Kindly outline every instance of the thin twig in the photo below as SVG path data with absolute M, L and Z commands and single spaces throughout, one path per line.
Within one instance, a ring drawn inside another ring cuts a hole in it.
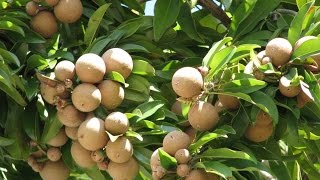
M 203 6 L 206 10 L 207 9 L 216 17 L 227 27 L 228 27 L 231 21 L 230 19 L 224 11 L 211 0 L 198 0 L 199 4 Z

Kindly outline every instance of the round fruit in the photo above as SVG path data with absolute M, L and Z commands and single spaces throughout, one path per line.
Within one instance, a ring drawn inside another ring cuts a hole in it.
M 65 126 L 65 130 L 67 137 L 68 137 L 73 140 L 77 140 L 78 138 L 77 137 L 78 127 L 69 127 Z
M 257 59 L 261 61 L 265 56 L 266 58 L 266 54 L 264 49 L 263 51 L 260 51 L 257 55 Z
M 219 94 L 218 97 L 218 98 L 220 102 L 223 106 L 224 107 L 230 110 L 234 110 L 239 108 L 240 106 L 240 102 L 238 98 L 232 96 Z
M 87 83 L 82 83 L 75 87 L 75 88 L 72 93 L 72 101 L 74 106 L 79 110 L 83 112 L 89 112 L 93 111 L 100 105 L 101 101 L 101 94 L 98 88 L 95 86 L 91 84 Z
M 272 119 L 269 114 L 268 114 L 265 112 L 261 110 L 260 110 L 257 115 L 256 118 L 255 124 L 256 126 L 260 126 L 264 127 L 267 126 L 272 123 Z
M 209 103 L 203 101 L 199 101 L 199 102 L 194 103 L 191 107 L 188 114 L 188 118 L 190 123 L 193 128 L 199 131 L 206 131 L 211 129 L 215 127 L 217 124 L 219 120 L 219 116 L 215 107 Z
M 97 162 L 97 166 L 99 169 L 100 170 L 107 171 L 108 169 L 108 164 L 110 164 L 106 161 L 101 161 L 103 162 Z
M 59 0 L 45 0 L 46 4 L 51 7 L 52 7 L 58 4 Z
M 161 165 L 159 154 L 159 150 L 160 148 L 156 149 L 152 154 L 150 160 L 150 165 L 152 170 L 155 170 L 158 166 L 162 166 Z M 163 149 L 162 147 L 161 149 Z
M 94 151 L 91 153 L 91 157 L 93 160 L 94 161 L 98 163 L 98 162 L 102 162 L 104 160 L 104 156 L 102 151 L 98 150 L 96 151 Z
M 42 11 L 40 12 L 32 18 L 31 23 L 31 27 L 34 31 L 38 33 L 45 38 L 51 38 L 58 30 L 58 25 L 56 20 L 54 16 L 51 12 L 47 11 Z
M 255 126 L 249 125 L 245 133 L 245 137 L 251 141 L 256 142 L 262 142 L 266 140 L 272 135 L 273 131 L 273 126 L 274 125 L 270 124 L 266 126 Z
M 32 1 L 29 1 L 26 5 L 26 11 L 28 15 L 32 16 L 36 15 L 39 11 L 39 5 L 36 3 Z
M 80 0 L 60 0 L 58 4 L 54 7 L 54 13 L 58 20 L 65 23 L 72 23 L 77 21 L 82 16 L 83 8 L 82 4 Z
M 152 179 L 155 180 L 159 180 L 162 179 L 158 176 L 156 171 L 153 171 L 152 174 Z
M 139 165 L 135 159 L 134 158 L 130 158 L 127 162 L 123 163 L 110 162 L 108 166 L 108 172 L 113 179 L 118 180 L 129 180 L 133 179 L 138 175 L 139 171 Z
M 169 154 L 173 156 L 174 156 L 176 152 L 180 149 L 187 149 L 191 143 L 189 136 L 185 133 L 181 131 L 175 130 L 173 131 L 172 131 L 165 136 L 163 140 L 163 150 Z
M 107 143 L 109 139 L 105 131 L 104 126 L 104 121 L 96 117 L 94 117 L 84 121 L 79 127 L 78 130 L 78 140 L 81 145 L 86 149 L 91 151 L 95 151 L 104 147 Z
M 102 96 L 101 104 L 107 108 L 108 109 L 114 109 L 118 107 L 122 102 L 124 98 L 124 90 L 120 84 L 120 83 L 112 81 L 113 80 L 103 80 L 98 86 Z
M 128 119 L 125 114 L 124 114 L 120 112 L 114 112 L 110 114 L 106 117 L 104 124 L 105 122 L 105 129 L 110 133 L 113 135 L 116 135 L 125 134 L 129 128 L 129 123 Z
M 207 180 L 208 178 L 206 171 L 205 171 L 201 169 L 202 170 L 198 169 L 194 169 L 196 170 L 192 170 L 186 178 L 185 180 Z
M 34 165 L 33 163 L 32 169 L 34 172 L 38 172 L 42 171 L 44 167 L 44 163 L 35 163 Z
M 68 105 L 62 109 L 59 109 L 57 112 L 57 116 L 60 122 L 64 125 L 70 127 L 77 127 L 84 121 L 86 116 L 85 113 L 81 112 L 72 105 Z
M 281 93 L 283 95 L 287 97 L 293 97 L 298 95 L 301 91 L 301 89 L 299 85 L 297 86 L 291 86 L 291 81 L 284 76 L 283 75 L 280 79 L 279 86 L 278 85 L 279 90 Z
M 174 156 L 178 163 L 180 164 L 184 164 L 188 163 L 191 159 L 192 158 L 188 149 L 179 149 L 175 154 Z
M 80 143 L 78 142 L 73 142 L 71 148 L 71 154 L 73 159 L 77 165 L 83 168 L 89 168 L 93 167 L 96 163 L 92 160 L 91 155 L 91 151 L 89 151 L 82 147 Z
M 270 57 L 272 60 L 273 65 L 278 66 L 280 66 L 286 64 L 289 60 L 291 56 L 292 52 L 292 48 L 293 49 L 289 41 L 283 38 L 275 38 L 268 42 L 268 43 L 265 50 L 266 52 L 266 56 Z
M 208 179 L 209 180 L 220 180 L 220 176 L 216 175 L 218 174 L 211 173 L 207 173 Z
M 177 175 L 181 177 L 185 177 L 189 174 L 190 170 L 190 167 L 186 164 L 180 164 L 179 166 L 178 164 L 177 171 Z
M 225 109 L 225 108 L 221 102 L 219 101 L 221 100 L 217 100 L 214 106 L 216 109 L 217 113 L 219 113 Z
M 68 136 L 67 138 L 64 128 L 61 128 L 57 135 L 48 141 L 47 144 L 55 147 L 59 147 L 64 145 L 68 140 Z
M 176 101 L 171 107 L 171 111 L 176 114 L 178 115 L 182 115 L 182 111 L 181 102 L 180 101 Z
M 115 71 L 121 74 L 125 79 L 130 75 L 133 68 L 133 62 L 131 57 L 129 53 L 128 54 L 125 50 L 118 48 L 114 48 L 107 50 L 103 55 L 102 57 L 105 63 L 106 68 L 106 72 L 109 73 L 112 71 Z
M 44 166 L 42 170 L 41 172 L 40 170 L 40 175 L 43 180 L 67 180 L 69 176 L 70 171 L 66 165 L 61 161 L 55 162 L 47 161 Z
M 175 72 L 172 78 L 172 85 L 173 89 L 177 95 L 178 95 L 185 98 L 190 98 L 201 93 L 201 91 L 203 84 L 203 79 L 201 74 L 197 69 L 190 67 L 183 67 Z
M 50 161 L 54 161 L 55 162 L 61 159 L 62 154 L 61 153 L 60 149 L 55 147 L 50 147 L 47 151 L 47 156 Z
M 261 64 L 264 65 L 270 63 L 272 63 L 272 59 L 269 57 L 265 57 L 261 60 Z
M 125 137 L 120 137 L 115 141 L 114 142 L 110 141 L 108 142 L 106 148 L 106 153 L 109 159 L 114 162 L 118 163 L 122 163 L 126 162 L 132 157 L 133 151 L 133 147 L 130 141 Z
M 52 87 L 47 84 L 43 83 L 41 83 L 40 86 L 40 92 L 42 96 L 42 97 L 46 102 L 50 104 L 54 104 L 57 103 L 57 96 L 61 97 L 62 98 L 66 98 L 70 95 L 69 94 L 68 92 L 58 93 L 55 87 Z
M 158 177 L 161 178 L 165 176 L 167 172 L 166 169 L 165 169 L 161 166 L 157 166 L 159 167 L 156 167 L 155 171 Z
M 27 160 L 27 164 L 32 167 L 33 165 L 37 163 L 36 159 L 32 156 L 29 156 Z
M 186 129 L 185 132 L 189 137 L 192 144 L 194 142 L 196 138 L 197 130 L 192 127 L 190 127 Z
M 105 64 L 102 58 L 99 56 L 95 54 L 91 53 L 86 53 L 88 54 L 83 54 L 83 55 L 79 57 L 75 64 L 76 73 L 79 78 L 82 82 L 91 83 L 93 84 L 102 81 L 106 71 Z
M 305 91 L 302 91 L 298 94 L 297 99 L 297 104 L 298 108 L 300 108 L 304 107 L 307 103 L 312 102 L 312 99 L 305 93 L 303 92 Z
M 72 62 L 65 60 L 64 61 L 60 61 L 56 66 L 54 70 L 55 76 L 56 79 L 61 81 L 65 81 L 67 79 L 73 79 L 75 75 L 75 66 Z

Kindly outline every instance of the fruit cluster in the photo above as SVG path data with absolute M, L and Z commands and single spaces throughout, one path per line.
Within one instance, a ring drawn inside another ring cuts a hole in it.
M 45 38 L 51 38 L 58 30 L 58 24 L 56 19 L 63 23 L 73 23 L 77 21 L 82 16 L 83 8 L 82 4 L 80 0 L 45 0 L 45 2 L 41 3 L 41 0 L 34 0 L 26 3 L 26 12 L 31 16 L 33 16 L 31 22 L 31 28 Z M 50 8 L 53 8 L 53 12 L 50 11 Z

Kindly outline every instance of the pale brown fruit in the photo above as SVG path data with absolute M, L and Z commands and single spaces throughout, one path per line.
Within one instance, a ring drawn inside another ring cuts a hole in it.
M 190 140 L 189 136 L 185 133 L 181 131 L 175 130 L 170 132 L 164 137 L 163 142 L 163 150 L 169 154 L 173 156 L 174 156 L 176 152 L 180 149 L 187 149 L 191 143 Z
M 300 38 L 296 43 L 294 47 L 294 51 L 295 50 L 299 47 L 301 46 L 301 44 L 308 40 L 315 39 L 317 39 L 317 37 L 313 36 L 307 36 Z M 317 54 L 310 57 L 316 62 L 318 66 L 318 70 L 320 70 L 320 53 Z
M 36 3 L 32 1 L 29 1 L 26 5 L 26 10 L 27 14 L 31 16 L 35 16 L 39 11 L 39 5 Z
M 34 31 L 38 33 L 45 38 L 51 38 L 58 30 L 58 25 L 56 20 L 54 16 L 51 12 L 47 11 L 42 11 L 36 14 L 32 19 L 30 23 L 31 23 L 31 27 Z
M 106 117 L 105 122 L 104 121 L 106 131 L 107 131 L 113 135 L 116 135 L 125 134 L 129 128 L 129 121 L 125 114 L 124 114 L 120 112 L 113 112 Z
M 60 149 L 56 147 L 50 147 L 47 151 L 47 156 L 50 161 L 54 161 L 55 162 L 60 160 L 62 155 Z
M 260 126 L 264 127 L 267 126 L 272 123 L 272 119 L 270 115 L 267 113 L 261 110 L 260 110 L 257 115 L 256 118 L 255 124 L 256 126 Z
M 218 97 L 218 98 L 220 102 L 223 106 L 224 107 L 230 110 L 234 110 L 239 108 L 240 106 L 240 102 L 238 98 L 232 96 L 219 94 Z
M 45 0 L 45 2 L 48 6 L 52 7 L 58 4 L 59 0 Z
M 38 162 L 34 164 L 33 163 L 32 170 L 36 172 L 41 172 L 42 171 L 44 167 L 44 163 Z
M 263 51 L 261 51 L 256 55 L 258 56 L 256 56 L 259 61 L 261 61 L 265 56 L 266 58 L 266 54 L 264 49 Z
M 91 151 L 95 151 L 104 148 L 107 143 L 109 139 L 109 138 L 105 131 L 104 126 L 104 121 L 96 117 L 94 117 L 84 121 L 79 127 L 78 130 L 78 140 L 81 145 L 86 149 Z
M 262 142 L 266 140 L 272 135 L 273 131 L 273 126 L 274 125 L 270 124 L 266 126 L 257 126 L 249 125 L 245 133 L 245 137 L 251 141 L 256 142 Z
M 207 173 L 208 179 L 209 180 L 220 180 L 220 176 L 216 174 L 212 173 Z
M 122 102 L 124 98 L 124 90 L 120 83 L 110 80 L 103 80 L 98 86 L 102 96 L 101 104 L 108 109 L 114 109 L 118 107 Z
M 197 68 L 200 73 L 201 73 L 202 77 L 204 77 L 208 75 L 209 71 L 208 67 L 202 66 L 201 66 Z
M 73 23 L 77 21 L 77 20 L 81 18 L 83 10 L 83 8 L 82 4 L 80 0 L 60 0 L 58 4 L 54 7 L 54 13 L 58 20 L 64 23 Z
M 106 154 L 111 161 L 118 163 L 123 163 L 128 161 L 132 157 L 133 151 L 133 147 L 131 143 L 127 138 L 122 136 L 123 137 L 120 137 L 116 140 L 114 142 L 110 141 L 107 143 L 106 150 Z
M 89 151 L 82 147 L 80 143 L 78 142 L 73 142 L 71 148 L 71 154 L 74 161 L 77 165 L 83 168 L 89 168 L 93 167 L 96 163 L 92 160 L 91 155 L 91 151 Z
M 44 100 L 45 101 L 50 104 L 54 104 L 57 103 L 57 99 L 56 97 L 58 96 L 64 98 L 68 97 L 69 95 L 69 93 L 65 92 L 61 93 L 58 93 L 55 87 L 52 87 L 44 83 L 41 83 L 40 86 L 40 91 L 41 95 Z
M 158 176 L 156 171 L 153 171 L 152 174 L 152 179 L 155 180 L 159 180 L 162 179 Z
M 301 91 L 301 89 L 299 85 L 297 86 L 291 86 L 291 81 L 284 76 L 283 75 L 280 79 L 279 86 L 278 85 L 279 90 L 283 96 L 290 97 L 294 97 L 298 95 Z
M 157 166 L 154 172 L 156 172 L 156 175 L 160 178 L 164 177 L 165 176 L 167 172 L 166 169 L 165 170 L 162 166 L 158 166 L 158 168 Z
M 55 76 L 56 79 L 60 81 L 65 81 L 67 79 L 73 79 L 75 75 L 75 66 L 71 61 L 63 60 L 64 61 L 60 61 L 56 66 L 54 70 Z
M 75 64 L 76 73 L 79 79 L 83 82 L 87 83 L 91 83 L 93 84 L 102 81 L 106 71 L 105 64 L 102 58 L 99 56 L 95 54 L 91 53 L 86 53 L 88 54 L 83 54 L 83 55 L 79 57 Z
M 271 58 L 266 56 L 267 57 L 265 57 L 261 60 L 261 64 L 264 65 L 270 63 L 272 63 L 272 59 Z
M 171 111 L 176 114 L 178 115 L 182 115 L 182 111 L 181 102 L 179 101 L 175 101 L 175 102 L 171 107 Z
M 36 160 L 33 156 L 29 156 L 27 160 L 27 164 L 31 167 L 38 162 Z
M 209 103 L 202 101 L 198 101 L 200 102 L 195 102 L 191 107 L 188 114 L 188 119 L 190 123 L 193 128 L 199 131 L 206 131 L 211 129 L 215 127 L 217 124 L 219 120 L 219 116 L 214 106 Z
M 186 176 L 185 180 L 208 180 L 208 177 L 206 171 L 205 171 L 201 169 L 197 169 L 190 171 L 189 175 Z
M 174 156 L 178 163 L 181 164 L 187 164 L 191 159 L 192 158 L 188 149 L 179 149 L 175 154 Z
M 62 146 L 68 141 L 68 137 L 66 135 L 64 128 L 61 128 L 57 135 L 48 141 L 47 144 L 52 146 L 54 147 L 58 147 Z
M 70 172 L 69 168 L 61 161 L 55 162 L 47 161 L 44 166 L 42 170 L 41 172 L 40 170 L 40 175 L 43 180 L 67 180 L 69 176 Z
M 221 100 L 217 100 L 214 106 L 216 109 L 217 113 L 218 113 L 222 112 L 225 108 L 221 102 L 219 101 Z
M 38 150 L 34 152 L 30 155 L 33 156 L 35 158 L 41 158 L 45 156 L 46 155 L 43 151 L 39 150 Z
M 309 96 L 304 93 L 304 91 L 300 90 L 302 91 L 298 94 L 297 99 L 297 104 L 298 108 L 303 108 L 307 103 L 312 102 L 312 100 Z
M 112 71 L 115 71 L 121 74 L 125 79 L 131 74 L 133 67 L 133 62 L 131 57 L 129 53 L 128 54 L 125 50 L 118 48 L 114 48 L 107 50 L 103 55 L 102 57 L 105 63 L 106 68 L 106 72 L 109 73 Z
M 103 151 L 99 150 L 95 151 L 94 150 L 91 154 L 91 158 L 94 159 L 92 160 L 98 163 L 99 162 L 103 162 L 105 157 L 104 158 Z
M 292 46 L 289 41 L 283 38 L 275 38 L 268 42 L 268 43 L 265 50 L 266 52 L 266 56 L 270 57 L 272 60 L 272 64 L 276 66 L 280 66 L 286 64 L 290 59 L 292 52 L 293 49 Z
M 100 170 L 107 171 L 108 169 L 108 165 L 110 164 L 106 161 L 101 161 L 103 162 L 97 162 L 97 166 L 99 169 Z
M 197 69 L 190 67 L 183 67 L 175 72 L 172 78 L 172 85 L 173 89 L 177 95 L 178 95 L 185 98 L 190 98 L 192 97 L 200 94 L 203 84 L 203 79 L 201 74 Z
M 177 175 L 181 177 L 185 177 L 189 174 L 190 170 L 190 167 L 186 164 L 180 164 L 179 166 L 178 164 L 177 171 Z
M 65 130 L 67 137 L 68 137 L 73 140 L 77 140 L 78 139 L 77 135 L 78 129 L 78 127 L 69 127 L 65 126 Z
M 75 88 L 72 93 L 72 101 L 74 106 L 79 110 L 83 112 L 89 112 L 93 111 L 100 105 L 101 101 L 101 94 L 98 88 L 95 86 L 91 84 L 87 83 L 82 83 L 75 87 Z
M 185 132 L 189 137 L 192 144 L 194 142 L 196 138 L 197 130 L 192 127 L 190 127 L 186 129 Z
M 127 162 L 123 163 L 110 162 L 108 166 L 108 172 L 113 179 L 116 180 L 131 180 L 135 178 L 138 175 L 139 171 L 139 165 L 137 161 L 133 158 L 130 158 Z
M 150 166 L 153 171 L 155 171 L 155 169 L 159 166 L 161 166 L 160 158 L 159 153 L 159 149 L 162 149 L 163 150 L 162 146 L 161 148 L 156 149 L 152 154 L 150 160 Z
M 86 114 L 82 112 L 81 112 L 72 105 L 68 105 L 62 109 L 58 109 L 57 114 L 57 116 L 60 122 L 64 125 L 70 127 L 77 127 L 85 120 Z

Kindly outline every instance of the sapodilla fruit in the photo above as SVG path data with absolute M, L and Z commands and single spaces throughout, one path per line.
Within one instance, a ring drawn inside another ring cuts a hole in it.
M 183 115 L 182 111 L 181 102 L 179 101 L 175 101 L 171 107 L 171 111 L 176 114 L 179 115 Z
M 216 175 L 218 174 L 211 173 L 207 173 L 208 179 L 209 180 L 220 180 L 220 176 Z
M 220 102 L 223 106 L 224 107 L 230 110 L 234 110 L 239 108 L 240 106 L 240 102 L 238 98 L 232 96 L 219 94 L 218 97 L 218 98 Z
M 185 177 L 189 174 L 190 170 L 190 167 L 186 164 L 181 164 L 177 166 L 177 175 L 181 177 Z
M 32 19 L 30 23 L 31 23 L 31 27 L 34 31 L 38 33 L 45 38 L 51 38 L 58 30 L 58 25 L 56 20 L 54 16 L 51 12 L 47 11 L 42 11 L 36 14 Z
M 91 83 L 93 84 L 102 81 L 106 71 L 105 64 L 103 60 L 100 56 L 97 55 L 92 53 L 86 53 L 88 54 L 83 54 L 83 55 L 79 57 L 75 64 L 76 73 L 79 79 L 83 82 L 87 83 Z
M 103 154 L 105 152 L 103 152 L 99 150 L 95 151 L 94 150 L 91 154 L 91 156 L 92 160 L 98 163 L 99 162 L 100 162 L 104 161 L 104 157 L 105 158 Z
M 56 66 L 54 70 L 55 76 L 56 79 L 60 81 L 66 81 L 64 80 L 68 79 L 72 80 L 74 78 L 75 74 L 75 66 L 71 61 L 63 60 L 64 61 L 60 61 Z
M 181 131 L 175 130 L 170 132 L 164 137 L 163 142 L 163 150 L 169 154 L 173 156 L 174 156 L 176 152 L 180 149 L 187 149 L 191 143 L 189 136 L 185 133 Z
M 69 176 L 70 172 L 69 168 L 60 160 L 61 161 L 56 162 L 48 161 L 46 162 L 43 168 L 40 172 L 40 175 L 43 180 L 67 180 Z
M 98 86 L 102 96 L 101 104 L 108 109 L 114 109 L 118 107 L 122 102 L 124 98 L 124 90 L 120 84 L 120 83 L 112 81 L 113 80 L 103 80 Z
M 183 67 L 175 72 L 172 79 L 172 85 L 173 89 L 177 95 L 178 95 L 185 98 L 190 98 L 201 93 L 201 91 L 203 84 L 203 79 L 201 73 L 196 69 L 192 67 Z
M 58 147 L 62 146 L 68 141 L 68 137 L 66 136 L 64 128 L 61 128 L 57 135 L 48 141 L 47 144 L 52 146 L 54 147 Z
M 54 13 L 58 20 L 64 23 L 73 23 L 77 21 L 77 20 L 81 18 L 83 10 L 83 8 L 82 4 L 80 0 L 60 0 L 58 4 L 55 6 L 54 7 Z
M 199 131 L 206 131 L 211 129 L 215 127 L 217 124 L 219 120 L 219 116 L 214 106 L 209 103 L 202 101 L 198 101 L 200 102 L 195 102 L 191 107 L 188 114 L 188 119 L 190 123 L 193 128 Z
M 104 123 L 105 127 L 105 130 L 112 134 L 112 135 L 116 135 L 125 134 L 129 128 L 129 121 L 125 114 L 124 114 L 120 112 L 112 112 L 114 113 L 110 113 L 106 118 Z
M 29 1 L 26 5 L 26 10 L 27 14 L 31 16 L 35 16 L 39 11 L 39 5 L 36 3 L 32 1 Z
M 48 6 L 52 7 L 58 4 L 59 0 L 45 0 L 45 2 Z
M 258 126 L 263 126 L 263 127 L 267 126 L 272 123 L 272 119 L 270 115 L 265 112 L 261 110 L 260 110 L 257 115 L 256 118 L 255 125 Z
M 38 172 L 42 171 L 44 167 L 44 163 L 40 162 L 36 162 L 38 163 L 33 164 L 32 169 L 34 172 Z
M 72 93 L 72 101 L 74 106 L 79 110 L 83 112 L 89 112 L 93 111 L 100 105 L 101 101 L 101 93 L 97 87 L 91 84 L 87 83 L 82 83 L 75 87 L 75 88 Z
M 197 133 L 197 130 L 195 129 L 191 126 L 189 127 L 185 130 L 185 132 L 189 137 L 192 144 L 194 141 L 195 141 Z
M 306 36 L 301 38 L 296 42 L 296 43 L 294 47 L 294 50 L 298 49 L 305 41 L 313 39 L 317 39 L 317 37 L 313 36 Z M 320 53 L 317 54 L 310 57 L 316 62 L 318 66 L 318 70 L 320 70 Z
M 175 154 L 174 156 L 178 163 L 181 164 L 187 164 L 191 159 L 192 158 L 188 149 L 179 149 Z
M 50 147 L 47 151 L 47 156 L 49 160 L 55 162 L 60 160 L 62 155 L 60 149 L 56 147 Z
M 121 74 L 125 79 L 131 74 L 133 67 L 133 62 L 131 57 L 129 53 L 128 53 L 124 50 L 120 48 L 114 48 L 107 50 L 103 55 L 102 57 L 105 63 L 106 68 L 106 72 L 109 73 L 112 71 L 115 71 Z
M 73 142 L 71 148 L 71 154 L 74 161 L 77 165 L 83 168 L 89 168 L 93 167 L 96 163 L 92 160 L 91 155 L 91 151 L 89 151 L 82 147 L 80 143 L 78 142 Z
M 298 108 L 302 108 L 303 107 L 308 103 L 313 101 L 305 92 L 301 90 L 302 91 L 298 94 L 297 99 L 297 104 Z
M 276 38 L 274 39 L 273 39 L 267 43 L 265 51 L 266 55 L 272 59 L 272 64 L 276 66 L 280 66 L 286 64 L 290 59 L 292 52 L 293 49 L 289 41 L 283 38 Z
M 245 133 L 245 137 L 251 141 L 258 143 L 258 142 L 262 142 L 266 140 L 272 135 L 273 131 L 273 126 L 270 122 L 270 124 L 266 126 L 259 126 L 249 125 Z
M 77 140 L 78 138 L 77 137 L 78 127 L 69 127 L 65 126 L 65 130 L 67 137 L 68 137 L 73 140 Z
M 68 98 L 70 95 L 70 93 L 66 91 L 62 92 L 63 93 L 58 93 L 56 88 L 54 87 L 49 86 L 48 84 L 42 83 L 40 85 L 40 92 L 42 97 L 47 103 L 51 104 L 55 104 L 57 99 L 56 97 L 58 96 L 64 99 L 64 98 Z
M 208 180 L 207 172 L 202 169 L 195 169 L 191 171 L 190 171 L 189 175 L 186 176 L 185 180 Z
M 135 178 L 138 175 L 139 171 L 139 165 L 137 161 L 133 158 L 130 158 L 127 162 L 123 163 L 110 162 L 108 166 L 108 172 L 113 179 L 116 180 L 131 180 Z
M 107 143 L 109 139 L 108 136 L 105 131 L 104 126 L 104 121 L 99 118 L 95 117 L 93 117 L 82 122 L 78 129 L 78 140 L 81 145 L 86 149 L 91 151 L 95 151 L 99 149 L 102 149 Z
M 72 105 L 68 105 L 62 109 L 58 109 L 57 114 L 57 116 L 60 122 L 64 125 L 70 127 L 77 127 L 85 120 L 86 114 L 82 112 L 81 112 Z
M 284 76 L 283 75 L 280 79 L 278 89 L 279 87 L 279 90 L 283 96 L 290 97 L 294 97 L 298 95 L 301 91 L 301 89 L 299 85 L 297 86 L 291 86 L 291 81 Z
M 123 163 L 128 161 L 132 157 L 133 151 L 133 147 L 131 143 L 127 138 L 122 136 L 123 137 L 118 137 L 114 142 L 110 141 L 107 143 L 106 150 L 106 154 L 111 161 L 118 163 Z
M 159 149 L 162 149 L 163 150 L 162 146 L 161 148 L 156 149 L 152 154 L 150 160 L 150 164 L 151 168 L 153 171 L 159 166 L 161 166 L 160 158 L 159 153 Z

